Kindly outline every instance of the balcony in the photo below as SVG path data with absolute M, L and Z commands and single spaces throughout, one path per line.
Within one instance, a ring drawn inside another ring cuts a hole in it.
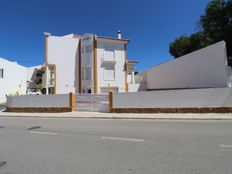
M 107 64 L 113 65 L 111 64 L 115 65 L 116 64 L 116 60 L 115 59 L 103 58 L 101 60 L 102 65 L 103 64 L 109 65 Z
M 116 64 L 115 53 L 112 51 L 104 51 L 104 52 L 101 58 L 101 62 L 104 66 L 104 64 L 107 65 L 115 65 Z

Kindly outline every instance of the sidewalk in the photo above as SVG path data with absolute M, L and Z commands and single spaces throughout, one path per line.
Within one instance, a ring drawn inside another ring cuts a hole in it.
M 183 120 L 187 119 L 192 120 L 210 120 L 208 119 L 217 120 L 232 120 L 232 113 L 224 114 L 225 113 L 220 114 L 220 113 L 194 114 L 190 113 L 186 114 L 165 114 L 163 113 L 149 114 L 121 113 L 122 114 L 116 113 L 109 113 L 89 112 L 78 112 L 58 113 L 14 113 L 0 112 L 0 117 L 34 117 L 55 118 L 92 118 L 113 119 L 183 119 Z

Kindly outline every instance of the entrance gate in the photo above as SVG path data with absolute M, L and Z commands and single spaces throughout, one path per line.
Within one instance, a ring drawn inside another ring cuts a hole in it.
M 104 112 L 108 112 L 109 110 L 109 95 L 107 94 L 97 94 L 99 95 L 91 94 L 76 94 L 75 97 L 75 110 L 78 111 L 87 111 Z
M 6 104 L 4 103 L 0 103 L 0 112 L 5 110 L 6 108 Z

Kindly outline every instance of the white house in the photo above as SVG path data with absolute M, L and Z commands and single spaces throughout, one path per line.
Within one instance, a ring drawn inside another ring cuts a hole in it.
M 6 101 L 6 95 L 13 94 L 24 94 L 26 93 L 27 79 L 27 68 L 20 65 L 16 62 L 12 62 L 2 58 L 0 58 L 0 103 L 2 103 Z
M 146 90 L 173 89 L 182 89 L 205 88 L 231 87 L 231 82 L 230 78 L 231 74 L 231 68 L 227 64 L 226 42 L 222 41 L 207 47 L 183 56 L 166 63 L 156 66 L 155 67 L 145 71 L 136 77 L 136 79 L 140 78 L 140 85 L 145 85 Z
M 44 69 L 46 74 L 45 79 L 50 79 L 43 86 L 49 94 L 59 94 L 72 92 L 77 93 L 93 93 L 97 94 L 102 93 L 108 93 L 109 91 L 122 92 L 127 92 L 128 90 L 127 76 L 128 76 L 126 69 L 127 60 L 126 55 L 126 46 L 130 40 L 121 38 L 121 32 L 118 32 L 117 38 L 95 36 L 95 34 L 84 34 L 83 36 L 72 34 L 60 37 L 45 33 L 45 43 L 46 57 Z
M 47 93 L 49 93 L 49 87 L 50 89 L 50 93 L 53 93 L 60 94 L 72 92 L 76 93 L 79 90 L 75 88 L 79 87 L 78 86 L 78 78 L 77 74 L 78 62 L 78 50 L 79 40 L 80 40 L 77 36 L 72 34 L 60 37 L 56 36 L 51 36 L 48 32 L 45 36 L 46 43 L 45 45 L 46 49 L 45 72 L 47 75 L 43 78 L 43 87 L 48 88 Z M 53 73 L 51 76 L 51 71 Z
M 77 93 L 108 93 L 109 91 L 120 92 L 132 92 L 148 90 L 169 89 L 202 88 L 227 87 L 231 86 L 230 75 L 230 69 L 227 65 L 226 45 L 224 41 L 220 42 L 186 55 L 174 60 L 155 67 L 144 72 L 139 75 L 134 76 L 134 67 L 137 61 L 128 61 L 126 54 L 126 47 L 129 42 L 129 39 L 122 39 L 121 32 L 118 32 L 117 38 L 96 36 L 95 34 L 84 34 L 83 36 L 72 34 L 64 36 L 52 36 L 48 33 L 45 34 L 46 44 L 46 62 L 43 68 L 44 73 L 42 87 L 46 88 L 47 94 L 59 94 L 72 92 Z

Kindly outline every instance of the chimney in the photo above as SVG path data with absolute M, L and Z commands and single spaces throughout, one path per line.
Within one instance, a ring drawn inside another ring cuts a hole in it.
M 44 32 L 45 37 L 47 37 L 51 36 L 51 34 L 47 32 Z
M 118 39 L 122 39 L 121 35 L 121 31 L 119 30 L 117 33 L 117 37 Z

